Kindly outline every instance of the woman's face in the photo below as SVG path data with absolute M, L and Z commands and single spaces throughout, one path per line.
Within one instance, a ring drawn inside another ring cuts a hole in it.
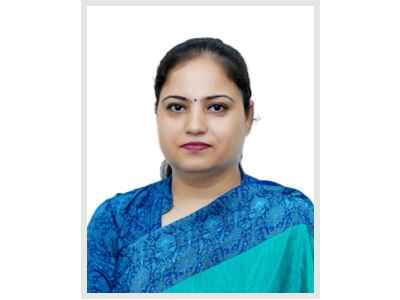
M 187 173 L 206 172 L 222 170 L 238 164 L 240 160 L 245 138 L 251 127 L 253 116 L 253 102 L 247 119 L 244 111 L 243 102 L 240 90 L 226 75 L 222 67 L 210 56 L 203 55 L 178 65 L 171 70 L 160 94 L 160 98 L 157 110 L 157 122 L 160 147 L 166 159 L 175 171 Z M 200 150 L 182 146 L 192 142 L 202 142 L 211 146 Z

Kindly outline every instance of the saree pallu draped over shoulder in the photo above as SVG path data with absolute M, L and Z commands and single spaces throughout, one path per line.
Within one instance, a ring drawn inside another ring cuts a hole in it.
M 241 184 L 220 196 L 208 205 L 183 218 L 161 228 L 161 215 L 172 207 L 171 186 L 171 177 L 148 186 L 123 194 L 118 194 L 105 202 L 97 209 L 88 226 L 88 292 L 175 293 L 185 292 L 190 293 L 312 293 L 314 289 L 314 218 L 312 202 L 300 191 L 269 181 L 263 181 L 247 175 L 241 170 Z

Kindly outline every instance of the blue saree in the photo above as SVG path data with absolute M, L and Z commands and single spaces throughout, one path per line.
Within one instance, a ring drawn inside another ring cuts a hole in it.
M 220 196 L 206 206 L 187 216 L 165 226 L 161 227 L 161 216 L 172 208 L 171 177 L 126 193 L 118 194 L 102 203 L 96 210 L 88 225 L 87 292 L 92 293 L 100 292 L 107 293 L 162 293 L 212 293 L 312 293 L 314 289 L 314 226 L 313 203 L 300 191 L 269 181 L 260 180 L 245 174 L 241 169 L 241 184 Z

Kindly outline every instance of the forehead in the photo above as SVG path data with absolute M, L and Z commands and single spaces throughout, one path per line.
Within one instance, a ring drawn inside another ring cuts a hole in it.
M 203 55 L 177 65 L 177 66 L 170 71 L 161 92 L 164 96 L 165 93 L 182 93 L 188 96 L 201 97 L 207 94 L 214 93 L 219 93 L 223 92 L 230 93 L 234 96 L 238 95 L 240 92 L 235 83 L 227 77 L 226 73 L 220 63 L 216 61 L 216 59 L 208 55 Z

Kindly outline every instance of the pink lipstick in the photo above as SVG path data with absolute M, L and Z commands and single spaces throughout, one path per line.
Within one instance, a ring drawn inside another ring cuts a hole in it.
M 210 147 L 210 145 L 206 143 L 200 142 L 190 142 L 180 146 L 187 150 L 192 152 L 196 152 L 204 150 Z

